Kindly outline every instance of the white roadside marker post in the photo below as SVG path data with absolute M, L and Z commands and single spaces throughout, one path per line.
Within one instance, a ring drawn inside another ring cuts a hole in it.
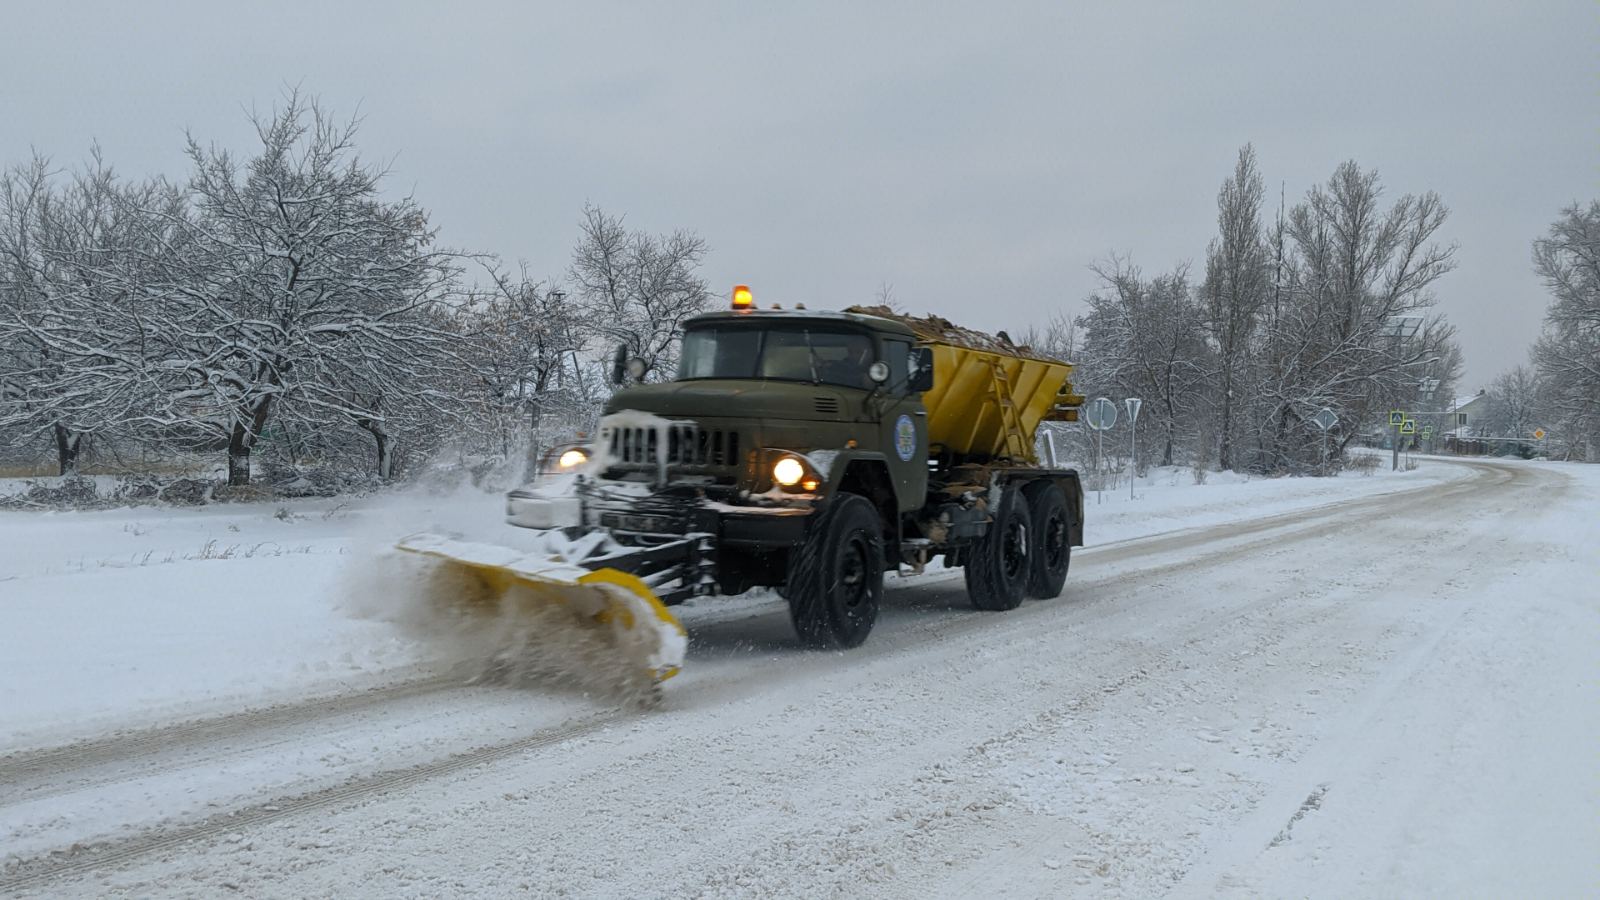
M 1130 500 L 1134 500 L 1134 488 L 1136 473 L 1136 441 L 1137 429 L 1136 424 L 1142 401 L 1138 398 L 1126 398 L 1125 403 L 1130 425 Z

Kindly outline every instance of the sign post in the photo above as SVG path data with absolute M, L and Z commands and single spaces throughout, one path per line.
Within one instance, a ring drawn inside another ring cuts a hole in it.
M 1325 474 L 1329 461 L 1327 443 L 1328 432 L 1338 423 L 1338 416 L 1331 408 L 1323 407 L 1311 420 L 1312 424 L 1318 428 L 1321 434 L 1321 468 Z
M 1136 475 L 1136 422 L 1143 401 L 1138 398 L 1126 398 L 1125 403 L 1131 428 L 1130 437 L 1130 500 L 1134 499 L 1134 483 Z
M 1393 446 L 1392 469 L 1397 471 L 1399 467 L 1399 453 L 1401 434 L 1400 429 L 1405 419 L 1405 413 L 1399 409 L 1389 411 L 1389 423 L 1393 429 Z
M 1117 416 L 1116 405 L 1106 397 L 1098 397 L 1089 403 L 1082 414 L 1085 422 L 1096 434 L 1096 446 L 1097 504 L 1103 499 L 1103 475 L 1101 471 L 1103 459 L 1103 432 L 1114 426 Z

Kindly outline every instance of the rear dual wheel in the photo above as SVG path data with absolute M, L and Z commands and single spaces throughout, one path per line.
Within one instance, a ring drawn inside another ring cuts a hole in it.
M 1000 502 L 984 535 L 972 547 L 964 571 L 966 584 L 971 602 L 976 609 L 990 611 L 1013 610 L 1023 602 L 1031 572 L 1032 541 L 1030 537 L 1032 526 L 1027 499 L 1021 490 L 1007 488 L 1002 491 Z
M 1053 599 L 1061 594 L 1070 566 L 1070 518 L 1065 495 L 1059 485 L 1051 481 L 1039 480 L 1024 489 L 1030 501 L 1033 549 L 1033 558 L 1027 590 L 1028 596 L 1041 599 Z
M 973 607 L 980 610 L 1003 611 L 1017 608 L 1026 597 L 1049 599 L 1060 595 L 1070 563 L 1069 513 L 1063 491 L 1056 483 L 1041 479 L 1025 486 L 1008 486 L 1002 493 L 1001 501 L 987 532 L 972 548 L 965 569 L 966 583 Z

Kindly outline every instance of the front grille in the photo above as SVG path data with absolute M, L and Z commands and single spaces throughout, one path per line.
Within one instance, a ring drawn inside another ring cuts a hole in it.
M 663 428 L 626 427 L 613 429 L 609 446 L 610 457 L 619 463 L 657 466 L 662 464 L 688 466 L 730 466 L 739 464 L 739 436 L 736 431 L 702 430 L 692 423 L 682 422 Z M 664 435 L 667 444 L 663 460 L 661 444 Z
M 587 481 L 579 484 L 578 491 L 587 524 L 622 532 L 652 534 L 683 534 L 689 532 L 692 516 L 699 503 L 699 496 L 693 492 L 662 490 L 643 496 L 610 490 L 601 483 Z
M 814 398 L 814 407 L 816 412 L 822 414 L 836 414 L 839 410 L 839 403 L 838 398 L 818 396 Z

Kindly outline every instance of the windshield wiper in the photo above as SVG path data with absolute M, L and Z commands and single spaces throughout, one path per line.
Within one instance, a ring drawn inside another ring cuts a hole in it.
M 808 351 L 808 361 L 814 386 L 820 384 L 820 378 L 817 369 L 817 360 L 814 347 L 812 344 L 808 329 L 803 329 L 802 332 L 805 339 Z

